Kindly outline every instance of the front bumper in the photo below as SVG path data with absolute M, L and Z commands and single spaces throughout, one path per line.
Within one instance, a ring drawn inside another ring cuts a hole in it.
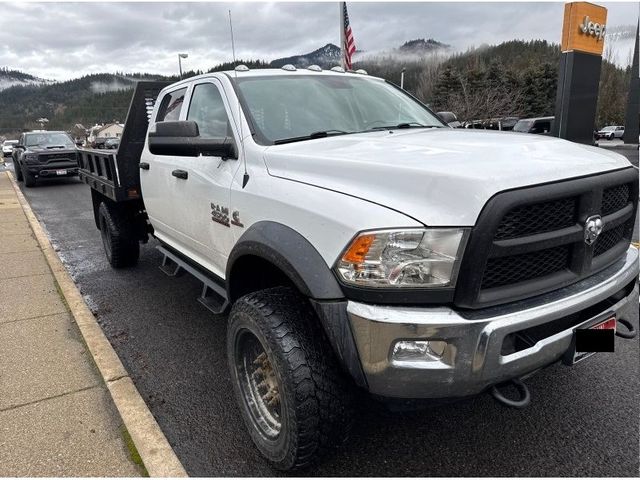
M 69 162 L 70 163 L 57 163 L 53 165 L 49 165 L 27 164 L 26 167 L 29 172 L 38 177 L 48 177 L 71 176 L 78 175 L 78 164 Z M 66 170 L 66 174 L 62 175 L 58 175 L 57 171 Z
M 582 281 L 559 290 L 530 299 L 475 311 L 457 311 L 447 307 L 428 308 L 379 306 L 348 301 L 347 310 L 362 367 L 371 393 L 387 397 L 410 398 L 433 398 L 460 397 L 476 394 L 495 384 L 526 375 L 561 359 L 570 348 L 575 328 L 588 323 L 599 313 L 618 312 L 634 299 L 637 305 L 638 250 L 631 246 L 624 257 L 606 269 Z M 447 346 L 441 358 L 429 361 L 398 361 L 392 358 L 393 348 L 398 340 L 443 340 Z M 535 345 L 504 355 L 503 345 L 507 337 L 523 330 L 542 325 L 550 327 L 551 335 L 538 339 Z M 567 328 L 556 333 L 552 324 L 571 316 L 579 320 Z M 580 311 L 589 316 L 581 319 Z

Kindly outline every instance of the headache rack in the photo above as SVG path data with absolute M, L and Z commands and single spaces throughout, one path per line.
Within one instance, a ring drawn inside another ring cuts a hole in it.
M 172 82 L 162 81 L 139 81 L 136 85 L 129 108 L 122 136 L 118 150 L 114 153 L 100 150 L 86 149 L 79 150 L 80 156 L 79 178 L 93 189 L 116 202 L 141 199 L 139 167 L 140 158 L 145 141 L 148 126 L 155 103 L 161 90 Z

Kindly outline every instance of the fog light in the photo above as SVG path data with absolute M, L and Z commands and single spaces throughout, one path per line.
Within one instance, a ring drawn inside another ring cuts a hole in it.
M 447 343 L 443 341 L 431 340 L 404 340 L 396 342 L 394 346 L 392 356 L 393 360 L 402 361 L 436 361 L 441 359 L 445 351 Z

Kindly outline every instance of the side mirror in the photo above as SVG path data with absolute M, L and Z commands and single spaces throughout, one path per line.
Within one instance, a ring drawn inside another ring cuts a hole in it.
M 83 142 L 79 140 L 75 142 L 75 145 L 79 147 L 83 146 Z
M 149 149 L 152 154 L 159 155 L 182 156 L 218 156 L 224 159 L 237 158 L 235 145 L 231 137 L 207 138 L 200 137 L 198 124 L 193 121 L 172 121 L 170 122 L 159 122 L 155 124 L 155 131 L 150 131 L 148 141 Z
M 458 120 L 456 116 L 453 112 L 437 112 L 437 114 L 436 114 L 444 123 L 449 124 L 457 121 Z

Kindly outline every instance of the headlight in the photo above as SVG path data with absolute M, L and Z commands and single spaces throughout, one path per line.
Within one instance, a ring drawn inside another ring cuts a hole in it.
M 29 163 L 34 162 L 34 163 L 37 162 L 38 157 L 37 154 L 27 154 L 24 156 L 25 162 Z
M 458 228 L 432 228 L 433 229 L 385 230 L 361 233 L 356 237 L 337 263 L 336 269 L 343 281 L 349 284 L 368 287 L 409 287 L 422 288 L 451 286 L 455 284 L 459 263 L 468 235 L 468 229 Z

